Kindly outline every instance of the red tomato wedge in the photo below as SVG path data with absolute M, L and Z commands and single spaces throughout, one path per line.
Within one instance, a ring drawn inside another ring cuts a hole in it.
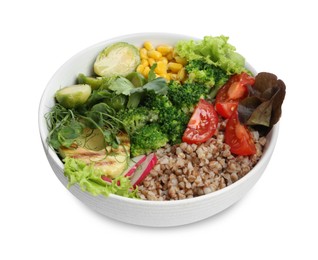
M 216 130 L 218 125 L 218 116 L 215 110 L 213 105 L 204 99 L 200 99 L 200 100 L 195 109 L 184 133 L 181 141 L 191 144 L 193 143 L 198 144 L 205 142 L 212 137 Z
M 238 102 L 247 96 L 248 92 L 247 85 L 253 85 L 255 82 L 255 78 L 251 76 L 244 72 L 240 74 L 233 75 L 228 81 L 218 92 L 216 97 L 215 108 L 220 115 L 225 118 L 229 118 L 238 105 Z
M 247 127 L 243 125 L 239 122 L 238 113 L 236 109 L 232 114 L 228 121 L 226 125 L 225 132 L 225 143 L 226 143 L 231 147 L 231 151 L 233 154 L 240 155 L 252 155 L 256 153 L 256 147 L 251 134 Z

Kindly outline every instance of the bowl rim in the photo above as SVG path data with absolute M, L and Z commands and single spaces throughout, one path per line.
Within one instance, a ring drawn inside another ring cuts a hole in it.
M 198 202 L 208 200 L 234 189 L 254 176 L 261 168 L 266 161 L 269 160 L 273 152 L 277 141 L 279 130 L 279 121 L 271 130 L 267 136 L 271 136 L 271 141 L 266 143 L 264 152 L 259 160 L 253 168 L 244 176 L 232 184 L 221 189 L 207 194 L 195 197 L 178 200 L 158 201 L 135 199 L 125 197 L 114 194 L 111 194 L 107 197 L 101 195 L 95 196 L 85 191 L 80 190 L 86 195 L 101 199 L 106 201 L 109 198 L 132 204 L 157 206 L 161 207 L 171 205 L 184 205 Z M 72 56 L 58 68 L 46 85 L 40 100 L 38 112 L 38 121 L 39 131 L 43 146 L 46 154 L 52 158 L 61 171 L 63 171 L 63 164 L 56 152 L 47 144 L 46 137 L 47 125 L 44 123 L 43 112 L 46 106 L 47 94 L 49 91 L 50 82 L 70 63 L 77 57 L 82 55 L 90 50 L 99 47 L 104 44 L 108 44 L 112 42 L 128 40 L 132 38 L 143 37 L 146 39 L 153 37 L 169 37 L 183 39 L 201 40 L 199 38 L 188 35 L 172 33 L 158 32 L 142 32 L 140 33 L 135 33 L 123 35 L 108 39 L 97 43 L 83 49 Z M 255 75 L 258 72 L 247 62 L 245 62 L 246 66 L 250 67 Z M 78 183 L 73 185 L 76 186 L 80 189 Z M 63 178 L 67 179 L 63 174 Z

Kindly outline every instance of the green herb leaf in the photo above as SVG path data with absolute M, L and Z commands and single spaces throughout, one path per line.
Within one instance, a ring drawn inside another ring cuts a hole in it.
M 168 88 L 167 83 L 165 79 L 161 77 L 159 77 L 147 83 L 142 87 L 140 88 L 136 88 L 132 90 L 131 89 L 131 93 L 135 93 L 139 92 L 140 93 L 146 91 L 154 91 L 155 94 L 160 95 L 166 95 L 168 91 Z
M 148 75 L 148 82 L 153 81 L 155 78 L 156 80 L 156 76 L 155 69 L 157 67 L 157 63 L 154 63 L 151 67 L 149 72 Z
M 109 90 L 105 89 L 97 89 L 99 90 L 94 90 L 85 105 L 89 110 L 93 105 L 94 105 L 100 102 L 105 99 L 110 99 L 112 97 L 112 93 Z
M 133 72 L 131 73 L 125 77 L 129 80 L 130 80 L 135 87 L 142 87 L 147 81 L 145 77 L 140 73 L 136 72 Z
M 114 91 L 117 95 L 122 94 L 126 95 L 130 95 L 132 89 L 136 88 L 135 87 L 129 80 L 123 77 L 117 77 L 111 84 L 109 87 L 109 89 Z

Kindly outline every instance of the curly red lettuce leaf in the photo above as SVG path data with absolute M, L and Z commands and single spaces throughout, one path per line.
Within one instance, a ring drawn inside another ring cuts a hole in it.
M 271 129 L 279 120 L 281 116 L 282 112 L 282 105 L 285 97 L 286 91 L 286 87 L 283 81 L 277 78 L 277 76 L 273 74 L 265 72 L 260 72 L 255 78 L 255 84 L 249 88 L 249 95 L 239 103 L 238 108 L 239 118 L 241 123 L 251 126 L 255 128 L 264 133 L 268 133 Z

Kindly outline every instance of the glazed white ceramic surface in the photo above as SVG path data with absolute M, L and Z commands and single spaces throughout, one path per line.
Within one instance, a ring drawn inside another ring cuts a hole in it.
M 163 227 L 184 225 L 202 220 L 212 216 L 222 211 L 232 205 L 244 196 L 254 185 L 260 178 L 269 162 L 275 146 L 280 126 L 276 125 L 269 134 L 267 138 L 267 142 L 263 156 L 254 168 L 245 176 L 233 184 L 221 190 L 200 197 L 175 201 L 147 201 L 130 199 L 111 194 L 109 197 L 99 196 L 95 197 L 88 193 L 82 191 L 78 185 L 73 185 L 69 190 L 70 192 L 89 207 L 106 216 L 124 222 L 144 226 Z M 133 34 L 111 39 L 92 46 L 82 51 L 71 58 L 63 65 L 56 72 L 48 83 L 44 91 L 40 104 L 38 117 L 40 134 L 45 152 L 49 162 L 54 172 L 65 188 L 68 182 L 63 173 L 63 164 L 55 152 L 48 146 L 46 141 L 48 133 L 47 127 L 45 119 L 45 115 L 54 104 L 54 95 L 57 90 L 64 86 L 74 84 L 79 73 L 83 73 L 89 75 L 93 73 L 92 69 L 95 59 L 99 52 L 112 43 L 122 41 L 140 46 L 147 40 L 151 41 L 154 46 L 161 44 L 167 44 L 174 45 L 178 40 L 195 38 L 183 35 L 163 33 L 141 33 L 139 34 Z M 246 67 L 256 74 L 256 71 L 247 63 Z

